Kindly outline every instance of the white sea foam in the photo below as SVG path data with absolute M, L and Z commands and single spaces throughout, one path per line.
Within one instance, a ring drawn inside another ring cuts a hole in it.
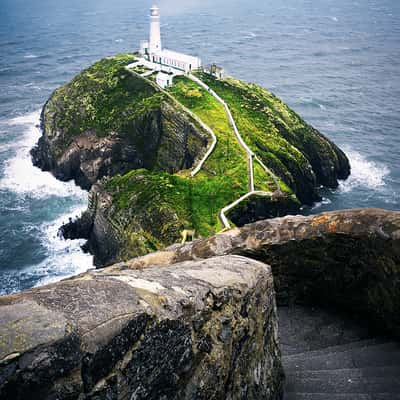
M 40 227 L 42 244 L 46 250 L 47 257 L 39 264 L 30 266 L 21 271 L 21 277 L 37 279 L 36 286 L 42 285 L 81 273 L 93 267 L 92 256 L 84 253 L 81 249 L 84 240 L 65 240 L 58 236 L 58 229 L 63 223 L 67 222 L 69 217 L 78 215 L 84 210 L 87 199 L 87 192 L 83 191 L 72 182 L 65 183 L 57 180 L 50 173 L 46 173 L 33 166 L 31 160 L 29 152 L 40 136 L 39 121 L 40 111 L 31 113 L 14 118 L 7 121 L 8 126 L 21 126 L 21 139 L 14 143 L 15 155 L 5 163 L 4 175 L 0 182 L 0 188 L 12 191 L 18 196 L 27 196 L 27 200 L 33 198 L 44 200 L 50 196 L 69 197 L 79 206 L 58 217 L 53 221 L 44 223 Z
M 82 273 L 93 268 L 93 257 L 89 254 L 85 254 L 80 248 L 84 244 L 85 240 L 65 240 L 59 236 L 58 231 L 61 225 L 66 222 L 71 215 L 79 215 L 86 207 L 78 207 L 71 213 L 63 215 L 54 221 L 41 226 L 41 231 L 43 232 L 42 243 L 46 247 L 47 256 L 45 260 L 39 264 L 31 267 L 29 272 L 31 275 L 44 276 L 37 282 L 35 286 L 39 286 L 58 281 L 62 279 Z
M 246 39 L 253 39 L 257 37 L 258 35 L 255 33 L 251 31 L 241 31 L 242 35 L 243 33 L 243 38 Z
M 311 209 L 314 210 L 320 208 L 321 206 L 330 204 L 333 202 L 328 198 L 324 198 L 319 202 L 314 203 L 314 204 Z
M 349 148 L 344 148 L 345 152 L 350 160 L 351 168 L 351 175 L 347 180 L 340 182 L 339 191 L 344 192 L 348 192 L 358 187 L 362 187 L 374 190 L 383 190 L 385 187 L 385 179 L 390 173 L 389 168 L 384 164 L 368 160 L 360 153 Z
M 33 59 L 38 57 L 37 55 L 33 54 L 28 54 L 24 56 L 24 58 L 29 59 Z
M 315 107 L 317 107 L 322 110 L 326 110 L 326 106 L 325 106 L 322 104 L 316 99 L 312 97 L 301 96 L 300 99 L 304 105 Z
M 25 133 L 22 135 L 21 140 L 15 143 L 15 156 L 5 163 L 4 175 L 0 182 L 0 189 L 4 189 L 12 191 L 21 195 L 27 195 L 37 198 L 45 198 L 51 195 L 63 197 L 66 196 L 77 196 L 84 199 L 87 194 L 80 189 L 72 182 L 65 183 L 58 180 L 48 172 L 44 172 L 32 165 L 30 154 L 31 148 L 35 145 L 41 134 L 38 124 L 39 124 L 40 111 L 39 111 L 20 116 L 9 120 L 8 124 L 14 126 L 21 125 Z
M 35 90 L 41 90 L 42 88 L 40 86 L 36 85 L 32 82 L 25 84 L 22 86 Z
M 40 115 L 40 111 L 35 111 L 30 113 L 29 113 L 16 117 L 12 118 L 6 122 L 10 125 L 31 125 L 38 124 L 39 122 Z
M 258 35 L 253 32 L 249 31 L 246 37 L 247 38 L 256 38 Z

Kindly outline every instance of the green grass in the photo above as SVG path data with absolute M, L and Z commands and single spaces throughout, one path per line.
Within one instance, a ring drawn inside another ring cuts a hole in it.
M 177 214 L 185 229 L 195 229 L 201 236 L 208 236 L 218 231 L 222 228 L 218 215 L 221 209 L 248 192 L 248 178 L 247 155 L 239 144 L 223 107 L 218 101 L 205 90 L 189 79 L 184 77 L 175 77 L 173 86 L 169 89 L 169 93 L 179 102 L 189 109 L 214 131 L 217 137 L 217 146 L 206 162 L 202 169 L 193 179 L 181 174 L 173 175 L 163 172 L 147 171 L 143 170 L 132 171 L 125 175 L 111 178 L 106 186 L 113 194 L 116 215 L 124 215 L 124 210 L 133 209 L 138 212 L 157 213 L 164 209 L 173 209 Z M 257 162 L 254 162 L 255 189 L 266 191 L 275 190 L 276 188 L 272 179 Z M 292 193 L 288 186 L 281 182 L 282 188 L 286 193 Z
M 135 60 L 134 55 L 120 55 L 115 57 L 101 60 L 79 74 L 69 83 L 56 90 L 47 105 L 46 110 L 46 132 L 62 132 L 63 144 L 62 148 L 68 147 L 74 137 L 85 131 L 94 130 L 99 137 L 106 136 L 112 132 L 117 131 L 122 134 L 129 134 L 130 123 L 139 116 L 144 110 L 159 107 L 163 96 L 158 92 L 146 81 L 126 71 L 124 67 Z
M 221 175 L 231 171 L 231 175 L 240 175 L 247 176 L 246 155 L 238 143 L 235 137 L 223 107 L 217 100 L 194 82 L 185 77 L 176 77 L 174 80 L 174 85 L 168 90 L 178 101 L 188 108 L 213 130 L 217 137 L 217 146 L 207 161 L 204 168 L 205 174 L 211 177 L 217 175 Z
M 208 179 L 204 177 L 193 179 L 169 174 L 165 172 L 158 172 L 143 170 L 134 170 L 122 176 L 115 176 L 107 182 L 106 189 L 113 194 L 114 218 L 120 219 L 119 217 L 125 215 L 127 210 L 135 210 L 135 214 L 147 213 L 158 215 L 162 209 L 173 210 L 182 224 L 182 229 L 194 229 L 202 236 L 207 236 L 214 233 L 222 228 L 218 219 L 219 210 L 230 202 L 235 195 L 229 179 Z M 168 226 L 163 226 L 160 231 L 167 230 Z M 172 242 L 177 238 L 171 238 Z
M 260 158 L 268 166 L 289 185 L 294 184 L 294 180 L 290 166 L 296 165 L 297 168 L 306 168 L 309 164 L 308 160 L 301 150 L 300 142 L 315 140 L 312 128 L 305 123 L 300 117 L 270 92 L 257 85 L 249 84 L 230 78 L 220 80 L 199 72 L 197 76 L 217 92 L 228 103 L 241 135 L 249 146 Z
M 230 124 L 224 108 L 212 95 L 192 81 L 185 77 L 178 77 L 174 79 L 174 85 L 169 90 L 174 97 L 198 116 L 213 130 L 217 137 L 217 146 L 205 164 L 203 170 L 200 174 L 211 178 L 215 176 L 228 176 L 236 186 L 242 183 L 243 187 L 241 195 L 245 194 L 248 190 L 247 156 L 245 152 L 241 147 Z M 255 165 L 255 184 L 259 190 L 263 190 L 268 191 L 276 189 L 270 176 L 268 176 L 262 168 Z

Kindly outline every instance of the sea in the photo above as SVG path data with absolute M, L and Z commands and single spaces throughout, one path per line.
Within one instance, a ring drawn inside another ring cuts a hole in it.
M 365 207 L 377 207 L 400 210 L 400 0 L 159 0 L 162 18 L 162 39 L 165 47 L 200 56 L 205 63 L 215 62 L 224 67 L 228 74 L 269 88 L 305 119 L 344 149 L 351 161 L 352 175 L 335 190 L 320 189 L 324 201 L 304 209 L 303 213 L 314 213 L 338 209 Z M 75 186 L 73 182 L 62 182 L 32 166 L 29 153 L 41 134 L 38 124 L 41 108 L 54 89 L 70 80 L 74 75 L 100 58 L 118 53 L 136 51 L 140 40 L 148 37 L 148 10 L 152 3 L 145 0 L 0 0 L 0 294 L 7 294 L 58 280 L 93 268 L 92 257 L 81 250 L 82 241 L 63 240 L 58 234 L 59 226 L 80 213 L 87 205 L 87 193 Z

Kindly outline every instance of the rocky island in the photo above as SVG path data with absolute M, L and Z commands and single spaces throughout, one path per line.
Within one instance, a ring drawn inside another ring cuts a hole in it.
M 181 240 L 183 231 L 192 231 L 195 237 L 207 237 L 225 228 L 221 221 L 221 210 L 250 191 L 255 193 L 227 212 L 230 222 L 238 226 L 260 219 L 296 212 L 302 204 L 310 204 L 319 199 L 318 188 L 322 185 L 333 188 L 350 174 L 350 165 L 344 153 L 328 139 L 304 121 L 293 111 L 266 89 L 231 78 L 219 78 L 199 71 L 193 74 L 204 86 L 186 76 L 175 77 L 173 86 L 163 89 L 154 83 L 154 77 L 141 67 L 126 68 L 136 60 L 136 55 L 126 54 L 101 60 L 55 91 L 44 107 L 41 118 L 43 134 L 32 153 L 34 164 L 63 180 L 74 179 L 77 184 L 90 191 L 88 210 L 76 221 L 64 227 L 63 232 L 69 238 L 83 237 L 88 239 L 87 247 L 95 256 L 96 265 L 102 266 L 160 249 Z M 248 156 L 239 143 L 236 128 L 252 153 L 250 168 Z M 221 97 L 229 108 L 229 115 L 217 98 Z M 257 193 L 267 193 L 271 196 L 258 196 Z M 192 173 L 200 163 L 202 168 Z M 216 144 L 211 150 L 214 135 Z M 249 187 L 250 174 L 253 187 Z

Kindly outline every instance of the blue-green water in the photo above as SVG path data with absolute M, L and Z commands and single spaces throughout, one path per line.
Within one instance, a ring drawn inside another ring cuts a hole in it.
M 353 171 L 351 178 L 334 191 L 323 191 L 325 200 L 307 212 L 359 207 L 377 207 L 400 209 L 400 2 L 396 0 L 230 0 L 160 0 L 163 40 L 166 47 L 199 55 L 207 62 L 215 61 L 225 67 L 228 73 L 270 88 L 308 121 L 344 148 L 351 159 Z M 57 236 L 58 226 L 86 206 L 86 194 L 70 183 L 63 183 L 31 166 L 28 152 L 40 135 L 37 125 L 41 107 L 53 90 L 97 59 L 111 54 L 136 50 L 139 40 L 147 37 L 149 0 L 56 0 L 0 0 L 0 293 L 9 293 L 77 273 L 91 267 L 91 257 L 80 252 L 80 242 L 64 241 Z

